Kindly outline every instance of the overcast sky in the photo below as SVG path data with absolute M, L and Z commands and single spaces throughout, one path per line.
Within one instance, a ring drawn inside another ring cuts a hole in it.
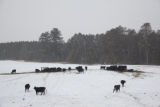
M 37 40 L 42 32 L 48 31 L 55 27 L 59 29 L 62 33 L 65 40 L 69 39 L 74 34 L 79 32 L 87 34 L 89 33 L 94 34 L 99 33 L 103 33 L 112 28 L 116 27 L 120 25 L 130 28 L 139 29 L 142 24 L 146 22 L 150 22 L 154 30 L 160 29 L 160 0 L 0 0 L 0 42 L 21 41 L 26 41 Z

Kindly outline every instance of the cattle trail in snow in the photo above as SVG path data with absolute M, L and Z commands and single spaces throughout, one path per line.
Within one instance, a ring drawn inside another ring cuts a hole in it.
M 137 103 L 138 104 L 139 104 L 143 107 L 152 107 L 145 104 L 141 103 L 139 98 L 128 92 L 123 91 L 124 94 L 129 96 L 133 98 Z

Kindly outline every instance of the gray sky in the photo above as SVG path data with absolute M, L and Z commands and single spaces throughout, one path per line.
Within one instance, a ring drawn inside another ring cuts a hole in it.
M 103 33 L 112 28 L 116 27 L 120 25 L 130 28 L 139 29 L 142 24 L 146 22 L 150 22 L 154 30 L 160 29 L 160 0 L 0 0 L 0 42 L 18 41 L 37 40 L 42 32 L 48 31 L 55 27 L 59 28 L 61 31 L 65 40 L 71 37 L 75 33 L 81 32 L 82 33 L 89 33 L 94 34 L 99 33 Z

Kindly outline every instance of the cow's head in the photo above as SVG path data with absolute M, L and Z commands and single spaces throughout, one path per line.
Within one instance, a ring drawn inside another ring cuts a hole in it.
M 38 87 L 34 86 L 34 90 L 35 89 Z

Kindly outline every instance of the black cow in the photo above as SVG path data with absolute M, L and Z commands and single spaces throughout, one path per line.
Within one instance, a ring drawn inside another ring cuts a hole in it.
M 71 67 L 68 67 L 68 70 L 71 71 Z
M 41 72 L 49 72 L 51 70 L 47 67 L 42 67 L 41 70 Z
M 45 95 L 46 87 L 34 87 L 35 92 L 36 90 L 36 95 L 38 95 L 38 93 L 41 93 L 41 95 Z
M 62 71 L 62 68 L 58 67 L 57 69 L 57 73 L 58 72 Z
M 63 68 L 62 71 L 65 72 L 66 70 L 66 68 Z
M 119 81 L 121 82 L 123 88 L 125 86 L 123 85 L 127 82 L 124 80 Z
M 31 84 L 26 84 L 25 87 L 25 92 L 28 91 L 29 91 L 30 85 Z
M 51 69 L 50 67 L 50 72 L 56 72 L 57 70 L 57 68 L 56 67 L 52 67 Z
M 16 73 L 16 69 L 13 69 L 11 73 L 12 74 Z
M 85 70 L 89 69 L 87 68 L 89 67 L 85 66 Z
M 40 70 L 39 69 L 35 69 L 35 72 L 40 72 Z
M 117 92 L 120 91 L 120 85 L 115 85 L 113 90 L 113 94 L 115 90 Z
M 82 66 L 80 66 L 76 67 L 76 68 L 79 73 L 84 72 L 84 70 Z
M 99 68 L 105 70 L 106 66 L 102 66 Z
M 116 70 L 114 71 L 118 70 L 118 69 L 117 65 L 113 65 L 108 67 L 105 69 L 113 71 Z
M 118 66 L 118 70 L 121 71 L 127 70 L 127 66 Z

